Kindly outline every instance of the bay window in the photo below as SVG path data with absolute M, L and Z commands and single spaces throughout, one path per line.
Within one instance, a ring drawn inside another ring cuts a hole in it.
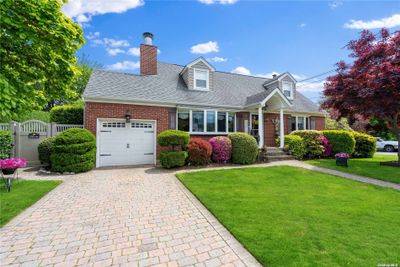
M 196 134 L 215 134 L 222 133 L 226 134 L 230 132 L 236 132 L 236 114 L 233 112 L 220 111 L 212 110 L 178 110 L 177 115 L 177 125 L 176 129 Z
M 204 132 L 204 111 L 192 111 L 192 131 L 195 132 Z
M 215 132 L 215 111 L 207 111 L 207 132 Z
M 292 116 L 290 117 L 289 118 L 289 132 L 297 130 L 308 130 L 315 129 L 315 122 L 311 117 L 303 116 Z

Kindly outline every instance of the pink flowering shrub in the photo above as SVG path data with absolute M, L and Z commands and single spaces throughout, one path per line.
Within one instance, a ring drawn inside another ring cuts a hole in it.
M 320 139 L 321 144 L 324 148 L 323 154 L 321 154 L 325 157 L 329 157 L 332 153 L 332 148 L 333 148 L 331 144 L 330 144 L 328 139 L 324 136 L 321 136 Z
M 216 137 L 214 137 L 209 140 L 210 145 L 211 143 L 212 149 L 212 161 L 219 163 L 225 163 L 229 161 L 231 157 L 232 146 L 231 141 L 228 137 L 220 136 Z
M 12 158 L 8 159 L 0 160 L 0 169 L 9 169 L 7 168 L 15 169 L 19 167 L 25 167 L 26 165 L 26 160 L 22 158 Z

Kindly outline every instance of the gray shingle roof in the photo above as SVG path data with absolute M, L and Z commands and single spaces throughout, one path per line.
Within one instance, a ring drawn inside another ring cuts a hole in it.
M 158 62 L 158 74 L 154 75 L 146 76 L 100 70 L 93 71 L 84 93 L 84 98 L 89 99 L 93 98 L 125 101 L 148 102 L 171 104 L 186 105 L 216 106 L 236 108 L 241 108 L 259 102 L 265 98 L 269 92 L 262 85 L 269 80 L 265 78 L 214 71 L 214 84 L 213 89 L 207 92 L 188 90 L 183 80 L 179 74 L 183 70 L 184 66 Z M 306 109 L 310 112 L 318 112 L 318 107 L 299 93 L 297 93 L 299 100 L 296 99 L 292 108 L 295 110 L 302 110 Z

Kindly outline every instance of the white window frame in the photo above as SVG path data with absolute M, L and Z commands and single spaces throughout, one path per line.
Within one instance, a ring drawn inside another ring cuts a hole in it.
M 210 82 L 209 75 L 209 70 L 205 69 L 194 68 L 193 71 L 193 88 L 196 90 L 205 91 L 209 91 L 209 80 Z M 201 87 L 197 87 L 196 84 L 197 75 L 196 72 L 198 72 L 198 71 L 207 73 L 206 74 L 206 86 L 205 88 Z
M 216 109 L 177 109 L 176 114 L 177 112 L 177 119 L 178 117 L 178 113 L 181 112 L 189 112 L 189 134 L 194 135 L 226 135 L 233 132 L 229 132 L 229 126 L 228 119 L 229 113 L 233 113 L 234 115 L 234 129 L 233 133 L 237 131 L 237 116 L 236 111 L 214 110 Z M 204 113 L 204 127 L 203 132 L 194 132 L 193 129 L 193 122 L 192 115 L 194 111 L 203 111 Z M 222 112 L 226 114 L 226 122 L 225 120 L 226 127 L 226 131 L 224 132 L 218 132 L 218 112 Z M 207 112 L 214 112 L 214 123 L 215 127 L 213 132 L 207 131 Z M 176 129 L 178 130 L 179 126 L 178 123 L 178 118 L 176 121 Z
M 311 130 L 311 120 L 309 115 L 304 115 L 298 114 L 296 115 L 290 115 L 290 116 L 295 118 L 295 123 L 296 127 L 295 129 L 296 131 L 299 130 L 298 125 L 300 116 L 302 119 L 303 117 L 303 122 L 304 130 Z M 308 122 L 308 129 L 307 126 L 307 120 Z
M 283 95 L 285 95 L 287 97 L 285 94 L 285 85 L 289 85 L 290 87 L 290 96 L 287 98 L 293 100 L 294 89 L 294 85 L 293 82 L 286 81 L 282 81 L 282 91 Z

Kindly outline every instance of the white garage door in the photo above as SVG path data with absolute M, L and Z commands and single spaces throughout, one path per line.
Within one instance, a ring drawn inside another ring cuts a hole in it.
M 154 147 L 155 129 L 154 122 L 142 121 L 132 121 L 128 123 L 120 121 L 99 121 L 98 142 L 99 142 L 98 163 L 99 167 L 104 166 L 130 165 L 149 164 L 153 164 L 154 160 L 155 146 Z

